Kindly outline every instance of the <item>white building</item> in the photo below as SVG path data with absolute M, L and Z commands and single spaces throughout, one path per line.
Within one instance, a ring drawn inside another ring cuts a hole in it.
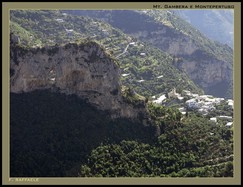
M 208 96 L 206 95 L 200 95 L 199 98 L 200 99 L 204 100 L 208 98 Z
M 197 94 L 191 94 L 192 97 L 196 98 L 200 95 Z
M 196 99 L 192 98 L 194 99 L 187 100 L 186 103 L 187 106 L 192 109 L 196 109 L 199 108 L 199 104 L 197 103 Z
M 216 99 L 214 98 L 206 98 L 205 101 L 213 103 L 215 103 Z
M 229 127 L 231 127 L 233 123 L 234 122 L 229 122 L 224 126 Z
M 193 94 L 191 92 L 187 90 L 183 90 L 182 93 L 188 96 L 191 96 Z
M 203 108 L 199 108 L 201 109 L 198 109 L 198 113 L 199 112 L 204 115 L 208 114 L 208 110 Z
M 162 75 L 161 75 L 156 78 L 162 78 L 164 76 Z
M 232 119 L 232 117 L 230 116 L 218 116 L 219 118 L 224 119 Z
M 212 117 L 211 119 L 210 117 L 210 121 L 212 121 L 216 123 L 217 122 L 217 118 L 216 117 Z
M 131 43 L 128 44 L 130 45 L 135 45 L 135 42 L 131 42 Z
M 181 112 L 186 110 L 185 109 L 184 107 L 183 107 L 181 107 L 177 109 Z
M 161 104 L 166 98 L 165 94 L 161 96 L 157 99 L 153 101 L 154 103 Z
M 177 109 L 179 110 L 181 114 L 185 115 L 186 113 L 186 109 L 183 107 Z
M 204 95 L 207 96 L 209 98 L 213 98 L 213 96 L 211 95 Z
M 122 74 L 123 77 L 125 77 L 131 74 Z
M 215 103 L 216 105 L 221 104 L 219 103 L 225 99 L 223 98 L 215 98 L 214 104 Z
M 233 109 L 233 104 L 234 106 L 233 101 L 234 100 L 229 99 L 227 100 L 229 107 L 230 105 Z

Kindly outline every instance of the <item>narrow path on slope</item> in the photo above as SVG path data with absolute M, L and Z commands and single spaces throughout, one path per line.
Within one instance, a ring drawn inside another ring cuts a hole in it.
M 130 42 L 126 47 L 122 53 L 115 57 L 118 58 L 122 55 L 127 52 L 128 46 L 129 48 Z

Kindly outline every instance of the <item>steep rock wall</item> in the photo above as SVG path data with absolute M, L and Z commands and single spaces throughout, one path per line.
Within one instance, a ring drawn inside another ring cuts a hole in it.
M 77 44 L 75 43 L 62 46 L 26 49 L 12 43 L 11 41 L 10 60 L 10 90 L 14 93 L 28 92 L 39 89 L 54 89 L 67 94 L 75 94 L 88 100 L 92 104 L 100 109 L 109 111 L 113 118 L 121 117 L 136 118 L 142 113 L 146 116 L 145 102 L 143 107 L 135 107 L 131 104 L 125 102 L 122 96 L 120 81 L 119 82 L 120 71 L 118 66 L 108 54 L 95 42 L 88 42 L 84 44 Z

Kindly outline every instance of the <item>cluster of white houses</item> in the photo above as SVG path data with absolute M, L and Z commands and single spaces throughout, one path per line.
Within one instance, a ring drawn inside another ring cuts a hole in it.
M 223 119 L 227 120 L 227 122 L 225 126 L 227 127 L 231 127 L 233 124 L 232 120 L 234 119 L 230 116 L 217 116 L 215 117 L 211 117 L 210 120 L 211 121 L 215 123 L 216 124 L 217 124 L 219 119 Z
M 204 95 L 194 94 L 187 90 L 183 90 L 181 94 L 177 93 L 175 87 L 172 91 L 168 93 L 168 98 L 174 98 L 179 102 L 177 103 L 181 103 L 185 106 L 178 108 L 179 110 L 182 114 L 186 114 L 187 109 L 197 111 L 203 115 L 207 115 L 210 111 L 217 109 L 214 107 L 219 104 L 226 99 L 223 98 L 218 98 L 214 97 L 211 95 Z M 230 127 L 233 123 L 233 118 L 230 116 L 219 116 L 211 118 L 210 117 L 210 121 L 217 123 L 217 119 L 225 119 L 227 122 L 226 126 Z M 155 96 L 151 97 L 154 99 L 153 102 L 158 104 L 162 104 L 166 102 L 167 96 L 166 98 L 166 94 L 161 95 L 157 100 Z M 227 104 L 233 109 L 233 100 L 229 99 L 227 100 L 226 100 Z M 184 99 L 187 98 L 187 100 Z

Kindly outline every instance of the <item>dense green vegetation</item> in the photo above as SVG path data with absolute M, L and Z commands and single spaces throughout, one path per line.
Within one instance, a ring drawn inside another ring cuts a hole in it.
M 36 45 L 41 44 L 41 41 L 38 39 L 32 37 L 34 37 L 34 33 L 33 35 L 30 31 L 28 31 L 22 27 L 18 24 L 14 22 L 11 22 L 10 20 L 10 30 L 13 31 L 14 31 L 15 35 L 20 36 L 21 36 L 21 43 L 24 45 L 28 46 L 32 45 Z
M 212 111 L 207 115 L 211 117 L 218 116 L 234 116 L 233 113 L 234 115 L 233 111 L 234 112 L 231 105 L 230 107 L 227 102 L 228 101 L 223 101 L 218 105 L 216 105 L 216 110 Z
M 102 145 L 92 151 L 88 160 L 88 164 L 82 166 L 79 175 L 81 177 L 149 177 L 153 177 L 157 176 L 164 177 L 233 177 L 233 161 L 228 161 L 217 164 L 204 166 L 200 167 L 195 167 L 197 158 L 194 154 L 189 152 L 185 153 L 171 153 L 167 151 L 168 147 L 164 146 L 164 144 L 157 146 L 152 146 L 148 144 L 140 143 L 133 141 L 123 141 L 119 144 Z
M 121 77 L 122 82 L 124 85 L 132 87 L 139 94 L 145 96 L 150 96 L 168 92 L 174 87 L 190 90 L 196 93 L 202 93 L 202 90 L 190 80 L 187 74 L 177 69 L 173 64 L 174 60 L 173 57 L 149 44 L 140 41 L 130 36 L 125 34 L 120 30 L 114 28 L 109 24 L 99 20 L 81 16 L 64 15 L 58 11 L 42 11 L 30 10 L 26 11 L 22 10 L 14 10 L 10 12 L 10 18 L 12 25 L 18 25 L 15 27 L 11 27 L 10 29 L 12 33 L 18 35 L 22 45 L 27 45 L 31 47 L 36 47 L 46 45 L 64 44 L 70 42 L 78 42 L 84 40 L 94 40 L 102 46 L 118 61 L 123 74 L 129 74 L 129 76 Z M 135 40 L 137 45 L 127 45 Z M 73 30 L 73 32 L 69 33 L 64 29 Z M 122 54 L 127 46 L 128 46 L 126 53 Z M 140 54 L 145 52 L 145 57 Z M 163 75 L 163 78 L 156 78 L 162 75 Z M 144 82 L 139 82 L 140 80 L 144 80 Z M 122 55 L 118 57 L 121 53 Z
M 20 44 L 14 47 L 25 46 L 22 51 L 24 53 L 29 50 L 37 51 L 46 49 L 40 47 L 46 45 L 59 45 L 73 42 L 93 45 L 92 40 L 98 43 L 115 61 L 121 67 L 121 80 L 124 85 L 121 89 L 123 101 L 134 107 L 141 107 L 147 109 L 147 114 L 143 114 L 148 123 L 144 124 L 139 118 L 131 120 L 122 118 L 112 119 L 109 111 L 100 111 L 85 100 L 75 95 L 66 95 L 61 93 L 54 87 L 50 90 L 40 90 L 24 93 L 10 93 L 10 177 L 65 177 L 69 176 L 90 177 L 184 177 L 233 177 L 233 128 L 229 128 L 224 125 L 212 123 L 208 118 L 217 115 L 232 115 L 232 110 L 228 109 L 225 103 L 217 106 L 217 111 L 206 116 L 202 116 L 192 111 L 188 112 L 184 117 L 172 103 L 171 107 L 152 104 L 149 98 L 153 95 L 167 93 L 173 88 L 191 90 L 194 94 L 203 92 L 188 77 L 185 73 L 176 68 L 182 59 L 172 56 L 149 44 L 138 40 L 102 21 L 80 16 L 65 15 L 58 11 L 45 11 L 35 10 L 21 11 L 11 10 L 10 23 L 10 29 L 12 33 L 19 37 Z M 151 29 L 157 27 L 161 15 L 157 15 L 158 21 L 154 22 L 155 15 L 148 15 L 141 16 L 151 25 Z M 54 46 L 46 51 L 50 56 L 58 49 Z M 113 17 L 108 13 L 107 19 Z M 175 25 L 179 28 L 185 26 Z M 136 45 L 129 44 L 134 41 Z M 67 32 L 66 29 L 74 31 Z
M 191 112 L 190 116 L 179 120 L 180 115 L 171 109 L 164 107 L 157 107 L 153 105 L 149 106 L 152 115 L 161 116 L 158 114 L 165 114 L 168 116 L 163 119 L 159 118 L 161 123 L 156 125 L 160 125 L 162 134 L 151 144 L 147 143 L 142 143 L 135 141 L 123 141 L 118 144 L 104 144 L 91 151 L 86 164 L 82 165 L 79 174 L 82 177 L 86 176 L 87 177 L 93 176 L 98 177 L 117 177 L 121 176 L 132 177 L 151 177 L 155 176 L 166 177 L 194 177 L 198 176 L 203 177 L 233 177 L 233 154 L 232 130 L 227 128 L 213 125 L 205 118 L 197 116 Z
M 20 94 L 11 94 L 11 121 L 10 168 L 12 177 L 19 176 L 27 177 L 54 176 L 132 176 L 171 176 L 175 177 L 184 176 L 233 176 L 232 162 L 233 160 L 233 130 L 226 127 L 214 125 L 206 118 L 190 113 L 188 117 L 182 117 L 178 110 L 171 108 L 160 106 L 155 106 L 148 102 L 147 107 L 150 114 L 151 125 L 145 127 L 139 122 L 123 119 L 111 120 L 108 111 L 99 111 L 83 100 L 74 95 L 68 96 L 51 91 L 43 90 Z

